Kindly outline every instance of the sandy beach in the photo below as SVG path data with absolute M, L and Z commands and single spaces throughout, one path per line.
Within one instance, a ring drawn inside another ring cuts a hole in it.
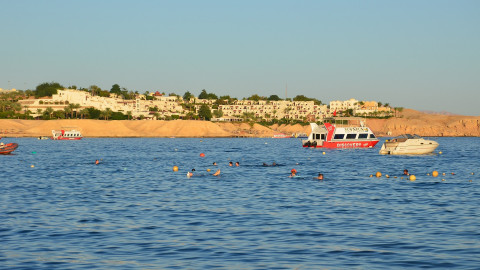
M 141 120 L 114 120 L 110 121 L 85 119 L 61 120 L 42 120 L 0 119 L 0 137 L 27 137 L 50 136 L 52 130 L 65 129 L 77 129 L 81 131 L 84 137 L 271 137 L 277 133 L 310 133 L 309 125 L 303 126 L 298 124 L 294 125 L 274 125 L 267 127 L 257 124 L 251 125 L 247 123 L 217 123 L 206 121 L 184 120 L 165 121 Z M 451 115 L 427 114 L 408 109 L 403 111 L 400 117 L 385 119 L 368 119 L 367 124 L 377 136 L 395 136 L 406 133 L 418 134 L 422 136 L 480 136 L 480 117 Z

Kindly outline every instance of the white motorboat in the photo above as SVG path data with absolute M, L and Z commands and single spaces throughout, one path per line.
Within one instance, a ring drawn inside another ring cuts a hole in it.
M 379 154 L 386 155 L 416 155 L 432 153 L 439 145 L 436 141 L 431 140 L 427 140 L 415 134 L 413 135 L 409 134 L 405 134 L 394 138 L 390 140 L 386 140 L 380 149 Z

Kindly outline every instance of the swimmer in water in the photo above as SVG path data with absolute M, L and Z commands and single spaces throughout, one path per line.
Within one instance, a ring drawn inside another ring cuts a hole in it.
M 240 166 L 238 160 L 235 164 L 236 167 L 239 167 Z
M 213 166 L 217 166 L 217 163 L 215 162 L 213 162 Z
M 229 164 L 229 166 L 233 166 L 233 162 L 230 161 Z
M 406 169 L 403 171 L 403 175 L 409 175 L 409 173 L 407 169 Z
M 292 168 L 291 173 L 289 177 L 291 178 L 296 176 L 297 171 L 294 169 L 293 170 Z
M 319 173 L 317 177 L 316 178 L 316 179 L 321 180 L 325 179 L 323 178 L 323 174 L 321 173 Z
M 99 160 L 97 159 L 95 162 L 96 166 L 97 165 L 99 164 Z

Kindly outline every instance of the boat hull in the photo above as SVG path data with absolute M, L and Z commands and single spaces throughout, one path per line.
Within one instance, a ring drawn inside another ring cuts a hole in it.
M 379 142 L 377 141 L 349 141 L 335 142 L 329 141 L 331 142 L 324 141 L 323 143 L 315 145 L 311 145 L 303 144 L 304 149 L 305 148 L 373 148 Z
M 424 145 L 400 145 L 392 147 L 387 146 L 384 144 L 379 152 L 379 154 L 386 155 L 418 155 L 429 154 L 433 152 L 438 146 L 438 144 Z
M 51 137 L 52 140 L 80 140 L 83 138 L 81 137 L 67 137 L 69 138 L 65 137 Z
M 9 154 L 18 148 L 18 144 L 16 143 L 9 143 L 0 147 L 0 154 L 5 155 Z

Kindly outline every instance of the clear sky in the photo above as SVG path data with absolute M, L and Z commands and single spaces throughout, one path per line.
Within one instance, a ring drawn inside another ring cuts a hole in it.
M 87 87 L 94 84 L 108 90 L 116 83 L 134 92 L 157 91 L 184 95 L 187 90 L 196 95 L 203 89 L 216 94 L 241 98 L 256 94 L 267 96 L 275 94 L 283 98 L 288 84 L 288 98 L 300 94 L 319 99 L 324 102 L 354 98 L 361 100 L 375 100 L 395 106 L 421 110 L 444 111 L 467 115 L 480 115 L 480 1 L 475 0 L 349 1 L 282 1 L 278 0 L 234 1 L 202 1 L 90 0 L 74 1 L 0 0 L 0 88 L 34 89 L 39 83 L 55 81 L 67 86 Z

